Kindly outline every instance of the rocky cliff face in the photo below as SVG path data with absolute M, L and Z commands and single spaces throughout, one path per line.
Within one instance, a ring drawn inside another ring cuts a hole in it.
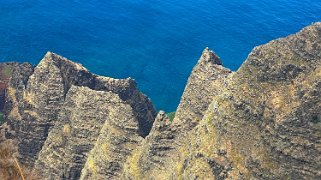
M 179 154 L 181 153 L 178 149 L 183 145 L 183 141 L 188 133 L 198 124 L 211 101 L 213 97 L 221 93 L 221 92 L 226 85 L 225 79 L 232 73 L 232 71 L 222 66 L 222 63 L 218 56 L 212 51 L 206 48 L 203 52 L 198 62 L 194 68 L 188 80 L 187 85 L 184 91 L 174 119 L 171 125 L 168 119 L 163 113 L 160 113 L 155 121 L 153 130 L 143 143 L 140 149 L 135 152 L 134 157 L 127 162 L 127 169 L 124 176 L 129 179 L 133 178 L 138 179 L 165 179 L 170 178 L 172 172 L 168 171 L 168 169 L 175 169 L 174 162 L 178 161 Z
M 241 67 L 234 75 L 228 78 L 228 85 L 221 94 L 217 95 L 213 100 L 200 123 L 191 133 L 181 148 L 180 162 L 175 165 L 179 168 L 174 176 L 184 179 L 253 179 L 319 179 L 321 170 L 320 160 L 321 156 L 320 135 L 321 126 L 320 122 L 321 108 L 320 88 L 321 80 L 320 76 L 321 58 L 321 23 L 317 23 L 304 29 L 298 33 L 285 38 L 275 40 L 265 45 L 255 48 Z
M 5 102 L 5 93 L 7 86 L 7 85 L 12 74 L 12 71 L 14 67 L 18 65 L 18 63 L 0 63 L 0 112 L 2 112 L 4 108 Z
M 223 67 L 221 61 L 215 53 L 207 48 L 203 52 L 188 81 L 173 122 L 169 120 L 163 111 L 159 112 L 155 119 L 155 111 L 150 101 L 138 91 L 135 82 L 131 79 L 120 80 L 94 75 L 80 65 L 52 53 L 48 53 L 36 68 L 26 64 L 14 66 L 7 89 L 5 108 L 6 119 L 15 131 L 11 137 L 18 138 L 21 161 L 34 168 L 43 179 L 321 179 L 321 172 L 321 97 L 321 23 L 316 23 L 293 35 L 272 41 L 264 45 L 255 47 L 239 70 L 235 72 Z
M 99 91 L 95 91 L 85 87 L 72 86 L 68 92 L 64 103 L 59 114 L 57 122 L 48 137 L 43 147 L 38 156 L 35 166 L 35 170 L 45 179 L 78 179 L 86 162 L 86 169 L 84 176 L 97 177 L 99 172 L 104 176 L 117 174 L 116 170 L 120 169 L 119 165 L 121 162 L 121 158 L 125 158 L 139 142 L 143 138 L 139 135 L 140 129 L 137 117 L 136 118 L 130 105 L 119 98 L 117 94 L 111 92 Z M 112 151 L 106 159 L 108 150 Z M 111 157 L 119 158 L 112 161 Z M 110 172 L 110 174 L 104 173 L 105 171 Z M 120 149 L 121 144 L 125 145 Z M 120 154 L 115 153 L 120 150 Z M 107 167 L 111 168 L 109 171 Z M 99 171 L 101 168 L 103 172 Z
M 50 52 L 48 52 L 38 65 L 34 69 L 30 66 L 24 65 L 14 70 L 13 75 L 10 81 L 7 89 L 6 118 L 16 131 L 16 137 L 19 142 L 19 151 L 22 163 L 32 167 L 48 136 L 48 134 L 57 122 L 61 121 L 58 117 L 59 112 L 63 107 L 67 94 L 72 86 L 84 86 L 96 91 L 109 91 L 117 94 L 120 98 L 131 106 L 134 110 L 134 114 L 139 124 L 139 135 L 144 136 L 148 134 L 156 114 L 153 106 L 148 98 L 137 90 L 135 81 L 131 79 L 120 80 L 102 77 L 92 74 L 82 66 L 67 59 Z
M 203 52 L 195 67 L 193 69 L 186 86 L 176 113 L 174 121 L 174 126 L 176 126 L 184 132 L 186 132 L 194 128 L 203 117 L 204 113 L 208 107 L 214 96 L 220 94 L 226 85 L 226 79 L 232 72 L 232 71 L 222 66 L 222 62 L 220 59 L 213 51 L 206 48 Z
M 321 48 L 321 23 L 316 23 L 291 36 L 273 41 L 265 45 L 254 48 L 246 61 L 238 71 L 231 74 L 227 71 L 217 73 L 214 77 L 223 77 L 219 82 L 215 82 L 217 88 L 206 90 L 209 84 L 215 81 L 197 77 L 202 77 L 202 59 L 208 50 L 204 51 L 202 57 L 193 71 L 172 124 L 161 129 L 152 131 L 149 137 L 144 140 L 145 145 L 139 151 L 138 158 L 129 160 L 128 169 L 125 173 L 127 179 L 282 179 L 320 179 L 321 161 L 320 134 L 321 126 L 320 122 L 321 112 L 320 86 Z M 213 72 L 217 66 L 210 66 L 206 71 Z M 162 148 L 156 142 L 168 141 L 170 143 L 160 143 Z M 169 130 L 172 136 L 165 136 Z M 156 157 L 159 162 L 152 162 Z M 148 161 L 151 165 L 145 166 Z
M 139 134 L 139 122 L 135 114 L 133 109 L 127 104 L 123 102 L 119 102 L 118 104 L 114 104 L 110 109 L 110 111 L 107 117 L 108 119 L 104 124 L 101 130 L 98 138 L 93 149 L 89 152 L 85 166 L 82 170 L 81 179 L 120 179 L 122 174 L 123 170 L 124 163 L 127 159 L 132 153 L 141 143 L 143 139 Z

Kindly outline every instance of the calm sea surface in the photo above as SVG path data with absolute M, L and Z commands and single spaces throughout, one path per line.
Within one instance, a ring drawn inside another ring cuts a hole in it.
M 297 31 L 315 21 L 321 21 L 321 0 L 230 0 L 226 1 L 210 0 L 97 0 L 0 0 L 0 61 L 29 61 L 36 65 L 47 51 L 52 51 L 82 64 L 94 73 L 117 78 L 132 77 L 136 79 L 141 90 L 150 97 L 157 108 L 172 112 L 176 108 L 191 70 L 197 61 L 203 49 L 208 46 L 218 54 L 226 67 L 237 70 L 253 47 Z

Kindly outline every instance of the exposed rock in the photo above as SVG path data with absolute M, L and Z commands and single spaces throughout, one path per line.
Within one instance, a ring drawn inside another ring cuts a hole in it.
M 160 111 L 155 119 L 153 127 L 150 133 L 146 138 L 143 144 L 135 150 L 131 158 L 130 158 L 125 166 L 125 171 L 123 179 L 142 179 L 146 178 L 151 179 L 158 179 L 164 175 L 158 174 L 158 172 L 165 169 L 165 159 L 170 157 L 171 153 L 174 153 L 173 148 L 170 147 L 174 145 L 174 137 L 175 131 L 170 127 L 171 123 L 164 111 Z
M 19 151 L 22 163 L 32 166 L 41 148 L 56 120 L 62 104 L 63 104 L 66 92 L 72 83 L 82 85 L 87 84 L 88 86 L 92 85 L 89 72 L 78 64 L 72 62 L 55 54 L 48 52 L 35 69 L 33 73 L 31 70 L 32 75 L 28 74 L 24 74 L 24 71 L 18 71 L 21 75 L 13 76 L 14 78 L 10 80 L 10 85 L 8 88 L 8 99 L 14 102 L 8 114 L 8 118 L 14 128 L 18 132 L 16 133 L 19 143 Z
M 204 113 L 207 109 L 213 98 L 214 97 L 220 94 L 226 85 L 225 78 L 233 72 L 228 69 L 223 67 L 220 59 L 213 51 L 206 48 L 203 52 L 201 56 L 193 70 L 189 78 L 181 99 L 180 103 L 176 112 L 174 120 L 174 126 L 177 126 L 181 131 L 186 132 L 194 128 L 202 118 Z
M 321 151 L 320 136 L 321 126 L 320 122 L 321 106 L 321 23 L 317 23 L 304 29 L 298 33 L 285 38 L 275 40 L 265 45 L 254 48 L 248 58 L 235 75 L 229 78 L 228 88 L 220 95 L 215 97 L 200 124 L 191 132 L 185 146 L 180 149 L 188 149 L 187 153 L 181 155 L 178 167 L 184 167 L 176 174 L 183 179 L 200 178 L 207 178 L 210 173 L 216 179 L 321 179 Z M 224 150 L 223 154 L 217 152 Z
M 24 107 L 23 98 L 24 93 L 30 75 L 33 73 L 33 69 L 34 69 L 32 65 L 28 63 L 24 63 L 20 64 L 16 63 L 16 64 L 12 70 L 11 75 L 9 79 L 5 93 L 5 101 L 4 112 L 6 121 L 10 124 L 11 128 L 17 132 L 15 133 L 20 133 L 19 125 L 22 117 L 21 116 Z M 10 137 L 7 138 L 14 138 L 13 136 L 9 135 Z
M 188 132 L 194 128 L 202 118 L 204 113 L 214 97 L 220 94 L 226 85 L 225 79 L 232 73 L 232 71 L 222 66 L 222 62 L 214 52 L 206 48 L 203 52 L 198 62 L 194 68 L 189 78 L 180 103 L 177 110 L 173 123 L 170 125 L 167 116 L 166 119 L 163 112 L 159 113 L 153 127 L 150 135 L 144 141 L 141 149 L 137 150 L 130 162 L 127 162 L 125 173 L 125 177 L 129 179 L 133 177 L 137 179 L 149 179 L 152 177 L 155 179 L 167 179 L 172 175 L 168 169 L 176 168 L 172 162 L 178 161 L 179 153 L 180 155 L 179 149 L 186 137 Z
M 132 107 L 134 115 L 137 119 L 139 123 L 139 134 L 144 137 L 148 134 L 151 128 L 154 121 L 155 115 L 156 117 L 156 112 L 149 98 L 148 98 L 138 90 L 136 83 L 133 79 L 129 78 L 125 79 L 115 79 L 107 77 L 97 76 L 95 86 L 95 90 L 102 91 L 111 91 L 119 95 L 120 98 L 128 103 Z
M 15 130 L 14 132 L 11 128 L 11 126 L 9 126 L 6 122 L 1 125 L 0 126 L 0 142 L 4 141 L 8 139 L 14 135 L 15 135 Z
M 120 179 L 123 171 L 123 167 L 124 163 L 131 154 L 134 149 L 140 144 L 143 139 L 139 134 L 139 122 L 134 113 L 132 108 L 124 102 L 120 102 L 117 104 L 113 104 L 109 109 L 109 113 L 102 129 L 93 149 L 89 153 L 85 166 L 82 171 L 82 175 L 80 179 Z
M 305 28 L 296 34 L 272 41 L 267 44 L 254 48 L 244 63 L 237 72 L 232 73 L 229 69 L 224 68 L 221 61 L 214 52 L 206 48 L 189 78 L 173 122 L 171 122 L 163 111 L 159 112 L 154 122 L 155 111 L 149 99 L 138 91 L 135 81 L 129 78 L 120 80 L 94 75 L 80 65 L 49 52 L 34 70 L 31 65 L 25 64 L 15 66 L 7 88 L 5 110 L 6 119 L 16 132 L 9 136 L 17 137 L 22 161 L 31 166 L 36 161 L 35 169 L 43 179 L 194 179 L 321 179 L 321 97 L 321 23 L 316 23 Z M 0 127 L 1 135 L 8 133 L 4 131 Z
M 46 142 L 39 154 L 38 159 L 35 166 L 35 170 L 40 173 L 43 179 L 76 179 L 80 177 L 80 172 L 86 161 L 87 153 L 93 148 L 103 124 L 107 120 L 110 109 L 122 102 L 118 96 L 118 95 L 110 92 L 96 91 L 88 89 L 90 88 L 73 86 L 68 92 L 63 106 L 55 126 L 50 133 Z
M 0 112 L 2 112 L 5 104 L 5 93 L 7 86 L 7 85 L 12 74 L 12 70 L 13 70 L 15 66 L 20 65 L 17 63 L 0 63 Z
M 31 64 L 27 63 L 22 63 L 22 64 L 15 62 L 10 62 L 6 63 L 0 63 L 0 113 L 3 113 L 5 115 L 14 115 L 9 112 L 13 106 L 18 106 L 18 102 L 16 98 L 21 98 L 23 89 L 25 89 L 25 83 L 32 72 L 33 68 Z M 8 122 L 4 122 L 4 123 L 0 125 L 0 141 L 4 141 L 8 139 L 12 139 L 15 135 L 15 132 L 9 124 Z M 13 93 L 8 87 L 13 87 L 16 89 Z M 14 99 L 6 98 L 6 96 L 10 97 L 10 95 L 15 97 Z M 2 118 L 8 119 L 3 115 Z
M 37 158 L 38 154 L 47 138 L 48 134 L 57 121 L 59 113 L 67 93 L 72 85 L 89 87 L 90 89 L 102 91 L 111 91 L 119 95 L 121 99 L 127 102 L 134 109 L 134 113 L 140 124 L 140 135 L 144 136 L 149 133 L 151 127 L 156 113 L 153 106 L 148 98 L 139 91 L 134 80 L 130 79 L 119 80 L 115 79 L 102 77 L 92 74 L 85 68 L 79 64 L 73 62 L 53 53 L 49 51 L 33 71 L 29 68 L 23 66 L 19 69 L 13 72 L 13 77 L 10 81 L 7 96 L 8 103 L 7 108 L 7 119 L 17 132 L 16 136 L 19 142 L 19 152 L 21 156 L 21 162 L 29 166 L 33 166 L 34 162 Z

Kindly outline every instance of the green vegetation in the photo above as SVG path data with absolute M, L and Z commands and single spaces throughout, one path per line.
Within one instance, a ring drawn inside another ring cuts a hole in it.
M 3 113 L 0 112 L 0 123 L 1 125 L 4 119 L 4 117 Z
M 172 112 L 171 112 L 167 114 L 167 117 L 171 120 L 169 121 L 173 121 L 173 120 L 175 116 L 176 111 Z
M 4 75 L 8 77 L 10 77 L 12 74 L 13 68 L 10 66 L 5 66 L 2 71 L 3 75 Z

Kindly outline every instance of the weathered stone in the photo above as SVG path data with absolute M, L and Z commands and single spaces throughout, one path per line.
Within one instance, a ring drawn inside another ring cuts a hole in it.
M 222 66 L 222 62 L 214 52 L 206 48 L 203 52 L 198 62 L 194 68 L 189 78 L 180 103 L 175 116 L 172 125 L 167 117 L 165 117 L 164 112 L 160 112 L 157 117 L 151 132 L 147 137 L 143 143 L 142 148 L 136 151 L 133 158 L 126 164 L 125 178 L 148 179 L 152 177 L 155 179 L 168 179 L 174 173 L 167 170 L 176 168 L 172 162 L 177 162 L 180 153 L 179 149 L 190 130 L 194 128 L 202 118 L 204 113 L 214 97 L 220 94 L 226 85 L 225 79 L 232 73 L 232 71 Z
M 22 163 L 32 167 L 37 156 L 47 138 L 49 132 L 57 121 L 60 110 L 65 100 L 66 95 L 72 85 L 81 86 L 85 86 L 91 89 L 99 91 L 110 91 L 119 95 L 121 99 L 127 102 L 134 109 L 134 113 L 138 120 L 140 125 L 139 132 L 142 137 L 148 134 L 152 125 L 156 113 L 153 106 L 148 98 L 139 91 L 134 80 L 130 79 L 121 80 L 103 77 L 92 74 L 84 67 L 67 59 L 53 53 L 48 52 L 34 70 L 30 67 L 21 66 L 21 68 L 14 71 L 7 90 L 8 101 L 9 101 L 6 114 L 11 125 L 17 132 L 16 134 L 19 144 L 19 151 Z
M 164 112 L 160 110 L 154 122 L 155 111 L 149 99 L 138 91 L 135 81 L 129 78 L 120 80 L 93 75 L 80 65 L 49 52 L 35 69 L 27 64 L 15 66 L 7 88 L 5 110 L 6 120 L 16 132 L 10 136 L 17 137 L 22 162 L 32 165 L 36 159 L 35 169 L 43 179 L 256 179 L 321 179 L 321 146 L 320 142 L 321 116 L 321 23 L 316 23 L 293 35 L 272 41 L 267 44 L 254 48 L 238 71 L 233 73 L 222 66 L 222 62 L 213 52 L 206 48 L 189 78 L 173 122 L 169 120 Z M 0 129 L 2 135 L 6 133 L 3 125 Z
M 102 91 L 111 91 L 119 95 L 120 98 L 128 103 L 133 108 L 133 112 L 139 123 L 140 128 L 139 129 L 139 134 L 144 137 L 148 134 L 152 126 L 154 119 L 156 115 L 156 112 L 149 98 L 140 92 L 137 87 L 136 83 L 133 79 L 129 78 L 125 79 L 115 79 L 107 77 L 97 76 L 95 83 L 95 90 Z
M 147 136 L 143 142 L 143 144 L 136 149 L 130 159 L 129 158 L 125 167 L 125 173 L 122 179 L 143 179 L 147 177 L 150 179 L 160 179 L 157 177 L 163 177 L 156 173 L 161 170 L 166 170 L 164 169 L 165 163 L 165 159 L 169 157 L 173 151 L 171 147 L 174 142 L 174 135 L 175 131 L 170 128 L 171 123 L 164 111 L 160 111 L 156 117 L 151 133 Z
M 12 62 L 14 63 L 0 63 L 0 112 L 2 112 L 4 108 L 5 102 L 5 92 L 8 85 L 8 83 L 11 77 L 13 69 L 18 66 L 20 64 Z
M 213 51 L 206 48 L 203 52 L 201 56 L 193 70 L 189 78 L 181 99 L 180 103 L 176 112 L 174 120 L 174 125 L 180 128 L 184 132 L 188 131 L 194 128 L 202 118 L 204 113 L 207 109 L 213 98 L 214 97 L 220 94 L 226 85 L 226 77 L 230 75 L 232 71 L 222 66 L 222 62 L 219 58 Z
M 15 64 L 12 70 L 5 92 L 5 102 L 4 111 L 5 119 L 11 127 L 12 129 L 16 131 L 16 134 L 20 134 L 19 133 L 20 122 L 22 118 L 21 116 L 24 106 L 23 99 L 24 91 L 26 90 L 26 86 L 30 75 L 32 74 L 34 69 L 32 65 L 28 63 L 21 63 L 23 64 L 13 63 Z M 7 138 L 16 138 L 16 136 L 11 136 Z
M 87 153 L 93 148 L 103 124 L 108 120 L 110 110 L 122 102 L 118 95 L 110 92 L 96 91 L 83 87 L 72 86 L 72 87 L 68 92 L 63 106 L 55 126 L 49 135 L 36 161 L 35 170 L 41 175 L 42 179 L 76 179 L 80 177 L 81 170 L 86 162 Z
M 321 23 L 316 23 L 293 35 L 272 41 L 265 45 L 254 48 L 248 58 L 237 72 L 228 79 L 228 87 L 220 95 L 216 96 L 199 125 L 190 133 L 183 149 L 188 149 L 188 153 L 181 154 L 180 161 L 176 166 L 183 166 L 187 160 L 187 164 L 177 175 L 185 180 L 196 176 L 200 178 L 207 177 L 211 170 L 205 168 L 211 165 L 201 158 L 190 159 L 193 155 L 202 152 L 206 159 L 213 159 L 214 163 L 226 167 L 225 163 L 232 166 L 219 174 L 213 172 L 213 178 L 220 179 L 320 179 L 321 163 L 320 133 L 321 129 L 319 118 L 321 111 L 320 87 L 321 81 Z M 227 154 L 214 153 L 223 149 Z M 200 167 L 203 171 L 197 171 Z
M 127 159 L 132 153 L 135 148 L 140 144 L 143 139 L 139 134 L 139 122 L 137 118 L 133 112 L 134 111 L 129 105 L 124 102 L 121 102 L 110 107 L 109 113 L 107 117 L 108 118 L 101 130 L 98 138 L 93 148 L 90 152 L 86 161 L 85 166 L 82 171 L 81 179 L 121 179 L 124 164 Z

